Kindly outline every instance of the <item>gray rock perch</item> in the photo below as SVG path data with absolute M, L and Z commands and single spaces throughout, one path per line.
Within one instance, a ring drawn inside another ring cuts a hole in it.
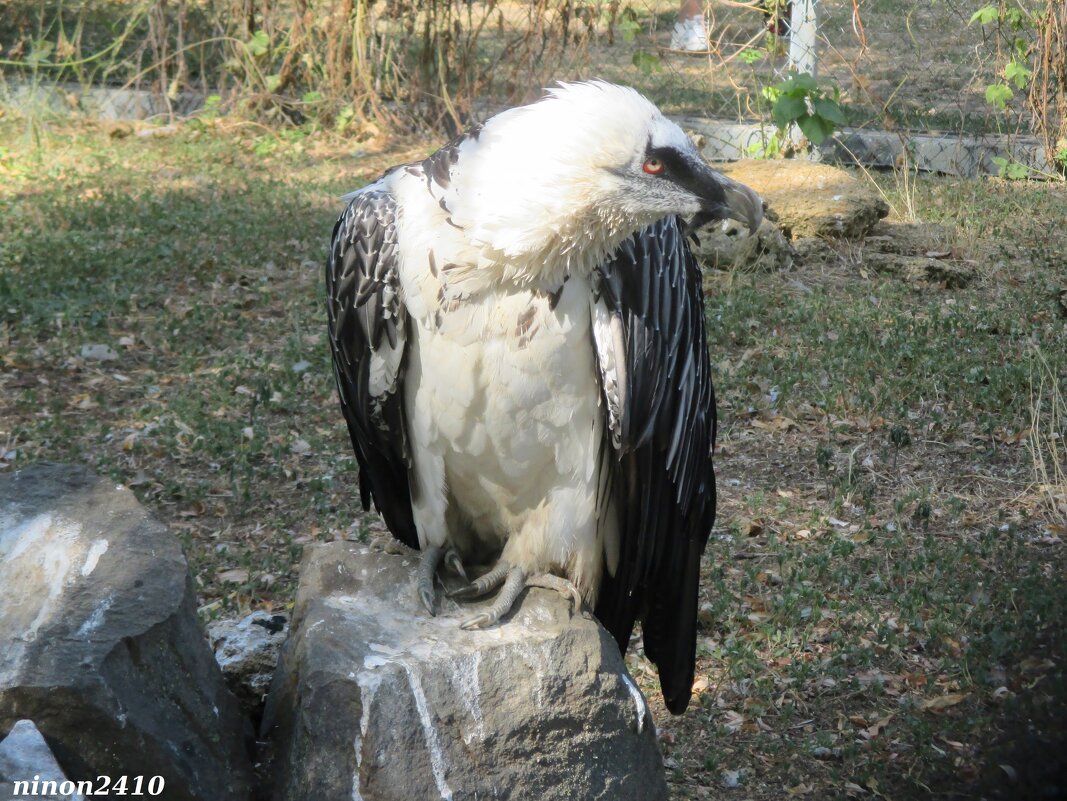
M 277 750 L 275 792 L 276 801 L 332 800 L 381 801 L 503 799 L 541 801 L 660 801 L 667 797 L 663 765 L 646 701 L 627 673 L 615 642 L 593 618 L 571 613 L 570 603 L 557 593 L 538 589 L 526 591 L 516 612 L 488 630 L 464 631 L 457 624 L 472 610 L 444 599 L 437 617 L 429 617 L 416 596 L 416 556 L 389 555 L 358 544 L 340 542 L 310 548 L 305 556 L 290 635 L 268 701 L 263 733 L 272 732 Z
M 146 513 L 130 491 L 76 466 L 43 465 L 0 476 L 0 733 L 8 731 L 20 718 L 34 721 L 70 780 L 94 780 L 99 776 L 163 776 L 167 801 L 242 801 L 249 796 L 251 768 L 243 743 L 244 725 L 197 621 L 194 589 L 178 542 L 165 526 Z

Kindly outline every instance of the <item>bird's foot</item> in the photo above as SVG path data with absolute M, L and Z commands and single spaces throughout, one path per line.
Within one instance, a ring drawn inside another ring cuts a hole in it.
M 526 576 L 520 568 L 512 567 L 504 560 L 500 560 L 494 568 L 471 584 L 452 594 L 453 598 L 459 597 L 466 598 L 477 597 L 502 584 L 501 590 L 493 604 L 486 610 L 475 616 L 461 622 L 460 627 L 466 630 L 485 628 L 492 625 L 510 611 L 518 597 L 526 585 Z M 482 586 L 488 586 L 488 589 L 482 590 Z
M 494 602 L 489 608 L 477 615 L 464 621 L 459 625 L 466 630 L 485 628 L 494 624 L 502 617 L 510 612 L 522 591 L 528 587 L 538 587 L 557 591 L 572 601 L 573 605 L 571 613 L 582 608 L 581 596 L 574 584 L 566 579 L 547 573 L 528 576 L 519 568 L 511 567 L 505 560 L 500 560 L 488 573 L 469 585 L 451 594 L 452 598 L 471 598 L 483 595 L 502 584 L 502 589 Z
M 423 550 L 419 566 L 417 579 L 419 596 L 424 606 L 432 617 L 436 614 L 436 594 L 434 586 L 434 577 L 442 562 L 466 580 L 467 576 L 459 556 L 455 549 L 436 546 L 430 546 Z
M 505 560 L 501 559 L 486 573 L 469 583 L 447 593 L 453 600 L 467 600 L 480 597 L 500 587 L 506 581 L 511 565 Z
M 580 612 L 584 617 L 588 617 L 588 613 L 583 609 L 581 596 L 577 588 L 571 581 L 549 573 L 545 573 L 527 577 L 526 582 L 526 587 L 538 587 L 556 591 L 572 601 L 571 616 L 576 612 Z

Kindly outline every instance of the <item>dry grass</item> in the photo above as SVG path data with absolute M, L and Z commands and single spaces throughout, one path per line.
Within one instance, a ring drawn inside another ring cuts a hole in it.
M 1067 535 L 1067 449 L 1064 439 L 1067 428 L 1067 399 L 1061 386 L 1062 377 L 1051 364 L 1039 347 L 1035 346 L 1031 359 L 1031 388 L 1030 411 L 1031 425 L 1027 441 L 1039 490 L 1045 498 L 1050 525 L 1058 535 Z

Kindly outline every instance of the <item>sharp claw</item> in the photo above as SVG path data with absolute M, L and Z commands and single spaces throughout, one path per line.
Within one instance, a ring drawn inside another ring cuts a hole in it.
M 493 621 L 490 615 L 483 613 L 464 621 L 460 623 L 460 628 L 467 630 L 474 630 L 481 629 L 489 625 Z
M 452 590 L 446 590 L 446 595 L 450 598 L 456 600 L 465 600 L 478 597 L 481 593 L 475 584 L 471 583 Z
M 457 552 L 453 550 L 448 550 L 444 558 L 447 565 L 465 581 L 467 581 L 467 575 L 461 560 Z
M 460 627 L 466 630 L 485 628 L 495 623 L 511 611 L 519 595 L 526 585 L 526 576 L 520 568 L 510 567 L 502 559 L 493 570 L 473 585 L 468 586 L 475 586 L 489 576 L 493 576 L 491 589 L 502 583 L 500 593 L 492 605 L 485 611 L 461 623 Z M 499 574 L 505 576 L 503 582 L 496 579 Z M 464 590 L 469 588 L 460 588 Z
M 450 598 L 461 600 L 475 598 L 485 595 L 500 586 L 506 580 L 510 567 L 506 561 L 500 560 L 490 571 L 471 582 L 448 593 Z
M 424 588 L 420 588 L 419 592 L 420 598 L 424 606 L 430 615 L 431 616 L 436 616 L 435 605 L 435 595 L 432 590 L 428 590 Z
M 418 585 L 418 593 L 423 604 L 431 616 L 435 616 L 435 606 L 436 594 L 434 588 L 434 576 L 442 555 L 442 549 L 438 547 L 428 547 L 423 553 L 419 564 L 417 581 Z
M 551 574 L 541 574 L 532 576 L 527 579 L 527 586 L 534 586 L 556 591 L 572 602 L 568 609 L 569 617 L 573 618 L 575 613 L 579 613 L 588 618 L 588 614 L 583 607 L 582 598 L 576 586 L 570 581 Z

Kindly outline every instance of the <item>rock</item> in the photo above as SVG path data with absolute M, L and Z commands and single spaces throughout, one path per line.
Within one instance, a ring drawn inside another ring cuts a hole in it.
M 207 645 L 197 619 L 193 585 L 177 540 L 139 505 L 131 491 L 74 466 L 40 465 L 0 476 L 0 731 L 25 718 L 33 719 L 72 781 L 127 775 L 162 776 L 167 798 L 188 801 L 242 800 L 249 796 L 251 766 L 241 739 L 246 727 Z
M 26 797 L 22 787 L 16 792 L 16 782 L 29 782 L 32 790 L 34 780 L 41 781 L 36 787 L 42 791 L 32 793 L 32 798 L 53 801 L 83 801 L 84 795 L 77 792 L 59 792 L 71 788 L 67 779 L 41 734 L 31 720 L 18 720 L 0 745 L 0 799 Z M 55 782 L 57 793 L 50 792 L 51 788 L 43 789 L 41 783 Z
M 137 131 L 136 136 L 142 138 L 159 138 L 168 137 L 176 134 L 179 130 L 176 125 L 171 124 L 157 127 L 144 128 Z
M 931 283 L 941 285 L 947 289 L 959 289 L 967 286 L 977 275 L 976 268 L 971 264 L 925 257 L 903 256 L 891 253 L 865 252 L 863 258 L 863 264 L 879 273 L 893 276 L 912 283 Z
M 806 238 L 796 240 L 793 244 L 799 261 L 805 263 L 842 261 L 855 266 L 912 283 L 936 284 L 948 289 L 958 289 L 966 286 L 977 277 L 976 263 L 957 254 L 951 229 L 938 225 L 914 223 L 893 223 L 881 222 L 873 228 L 860 247 L 850 245 L 843 249 L 824 239 Z
M 891 223 L 883 221 L 879 223 L 870 230 L 864 241 L 865 248 L 882 253 L 910 256 L 941 257 L 952 255 L 955 236 L 953 230 L 945 225 L 920 223 Z
M 768 207 L 778 218 L 781 227 L 789 237 L 860 238 L 889 213 L 888 206 L 878 193 L 842 169 L 799 159 L 785 160 L 745 160 L 715 166 L 720 172 L 747 185 L 760 194 Z
M 80 356 L 87 360 L 104 362 L 118 359 L 118 353 L 108 345 L 104 344 L 86 344 L 80 350 Z
M 720 773 L 722 786 L 728 789 L 732 789 L 736 788 L 740 785 L 742 773 L 740 770 L 724 770 Z
M 266 694 L 270 687 L 281 647 L 285 641 L 288 628 L 288 619 L 286 615 L 257 612 L 239 620 L 223 619 L 211 622 L 207 627 L 207 632 L 218 663 L 230 689 L 238 699 L 248 717 L 258 724 Z
M 351 542 L 336 542 L 307 549 L 290 633 L 267 703 L 263 732 L 272 734 L 276 756 L 275 801 L 352 798 L 363 801 L 403 801 L 438 798 L 468 801 L 476 799 L 656 801 L 667 797 L 663 765 L 646 701 L 626 671 L 615 642 L 593 618 L 571 612 L 570 603 L 554 592 L 537 589 L 524 592 L 518 608 L 503 623 L 484 631 L 463 631 L 456 623 L 473 612 L 442 597 L 436 618 L 426 614 L 414 590 L 417 556 L 388 554 Z
M 697 229 L 698 242 L 694 247 L 694 253 L 701 262 L 714 269 L 768 272 L 788 269 L 792 266 L 795 254 L 789 241 L 773 221 L 764 220 L 755 235 L 748 235 L 742 226 L 729 223 L 714 222 Z

